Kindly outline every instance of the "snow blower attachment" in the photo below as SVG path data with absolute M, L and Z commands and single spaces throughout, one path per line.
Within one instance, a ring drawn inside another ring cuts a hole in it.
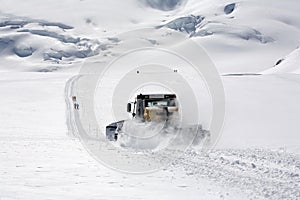
M 127 104 L 127 112 L 132 113 L 132 117 L 142 122 L 168 122 L 168 120 L 173 114 L 178 112 L 178 106 L 176 100 L 176 94 L 149 94 L 145 95 L 141 94 L 136 97 L 135 101 Z M 106 137 L 111 141 L 115 141 L 118 139 L 118 135 L 122 130 L 123 125 L 125 120 L 112 123 L 106 126 Z M 133 109 L 131 108 L 133 104 Z

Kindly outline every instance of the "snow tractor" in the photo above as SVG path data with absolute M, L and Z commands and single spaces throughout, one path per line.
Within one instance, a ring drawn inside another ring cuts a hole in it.
M 178 113 L 178 107 L 175 94 L 148 94 L 144 95 L 139 93 L 135 99 L 135 101 L 127 104 L 127 112 L 131 113 L 133 118 L 139 121 L 144 123 L 151 122 L 167 122 L 174 113 Z M 106 138 L 111 141 L 116 141 L 118 138 L 118 136 L 122 130 L 123 125 L 125 120 L 112 123 L 106 126 Z

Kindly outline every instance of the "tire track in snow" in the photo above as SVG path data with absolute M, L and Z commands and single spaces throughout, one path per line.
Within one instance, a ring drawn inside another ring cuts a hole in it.
M 231 149 L 213 150 L 207 154 L 200 154 L 190 149 L 184 153 L 182 157 L 181 157 L 171 164 L 171 169 L 174 170 L 179 169 L 189 177 L 208 180 L 214 184 L 220 185 L 229 190 L 233 189 L 243 192 L 250 199 L 300 199 L 300 191 L 299 187 L 300 181 L 300 161 L 299 156 L 281 152 L 262 149 Z M 167 156 L 175 155 L 170 152 Z

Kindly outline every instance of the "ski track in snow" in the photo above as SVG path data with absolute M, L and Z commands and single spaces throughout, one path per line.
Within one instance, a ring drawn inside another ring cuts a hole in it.
M 300 199 L 300 191 L 299 187 L 300 181 L 300 160 L 299 155 L 290 154 L 284 151 L 261 149 L 217 149 L 213 150 L 208 153 L 201 153 L 192 147 L 185 151 L 179 158 L 175 156 L 174 152 L 169 151 L 162 154 L 155 158 L 155 162 L 161 161 L 167 158 L 174 157 L 174 162 L 164 168 L 163 170 L 173 174 L 174 178 L 179 174 L 186 177 L 194 179 L 200 182 L 204 180 L 224 188 L 229 191 L 233 190 L 244 194 L 247 199 Z M 65 88 L 65 95 L 68 111 L 68 127 L 70 132 L 74 132 L 73 136 L 84 137 L 89 134 L 84 133 L 84 128 L 76 129 L 81 121 L 75 119 L 71 100 L 70 99 L 74 84 L 78 79 L 77 75 L 68 81 Z M 220 195 L 220 199 L 227 199 L 230 192 Z

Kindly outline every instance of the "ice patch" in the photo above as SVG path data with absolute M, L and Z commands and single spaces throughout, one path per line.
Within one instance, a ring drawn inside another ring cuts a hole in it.
M 21 28 L 29 24 L 34 24 L 36 23 L 40 25 L 41 26 L 45 27 L 49 26 L 53 27 L 57 27 L 64 30 L 73 29 L 74 27 L 61 23 L 57 22 L 49 22 L 44 20 L 32 19 L 24 17 L 13 16 L 9 15 L 4 15 L 4 17 L 2 13 L 2 16 L 0 16 L 0 27 L 9 27 L 13 29 Z
M 202 37 L 210 35 L 215 35 L 215 34 L 231 36 L 235 38 L 239 38 L 245 40 L 255 40 L 260 42 L 264 44 L 267 43 L 274 42 L 274 39 L 268 36 L 263 35 L 260 31 L 256 30 L 256 29 L 245 26 L 241 26 L 228 24 L 217 22 L 208 22 L 208 23 L 204 25 L 195 32 L 196 33 L 191 36 L 197 37 L 198 36 Z
M 52 26 L 56 27 L 55 26 L 60 28 L 63 29 L 73 29 L 74 27 L 64 24 L 55 22 L 50 22 L 42 21 L 38 23 L 42 26 Z
M 14 41 L 14 40 L 7 38 L 0 38 L 0 53 L 2 53 L 13 46 L 15 42 Z
M 184 32 L 188 33 L 188 34 L 192 33 L 196 31 L 196 27 L 203 21 L 205 17 L 200 15 L 197 16 L 191 15 L 186 17 L 181 17 L 174 20 L 164 25 L 164 27 L 166 27 L 177 31 Z M 159 28 L 163 26 L 158 27 Z
M 28 32 L 32 34 L 42 36 L 54 38 L 62 42 L 67 43 L 74 43 L 74 44 L 79 42 L 80 40 L 80 38 L 74 38 L 69 36 L 58 34 L 58 33 L 45 30 L 35 30 L 23 29 L 25 30 L 20 30 L 17 32 Z
M 224 8 L 225 15 L 226 13 L 227 15 L 232 13 L 235 9 L 236 5 L 235 3 L 233 3 L 226 5 Z
M 20 28 L 27 24 L 28 24 L 28 22 L 23 20 L 6 20 L 1 22 L 0 23 L 0 27 L 10 27 L 11 29 L 15 29 Z

